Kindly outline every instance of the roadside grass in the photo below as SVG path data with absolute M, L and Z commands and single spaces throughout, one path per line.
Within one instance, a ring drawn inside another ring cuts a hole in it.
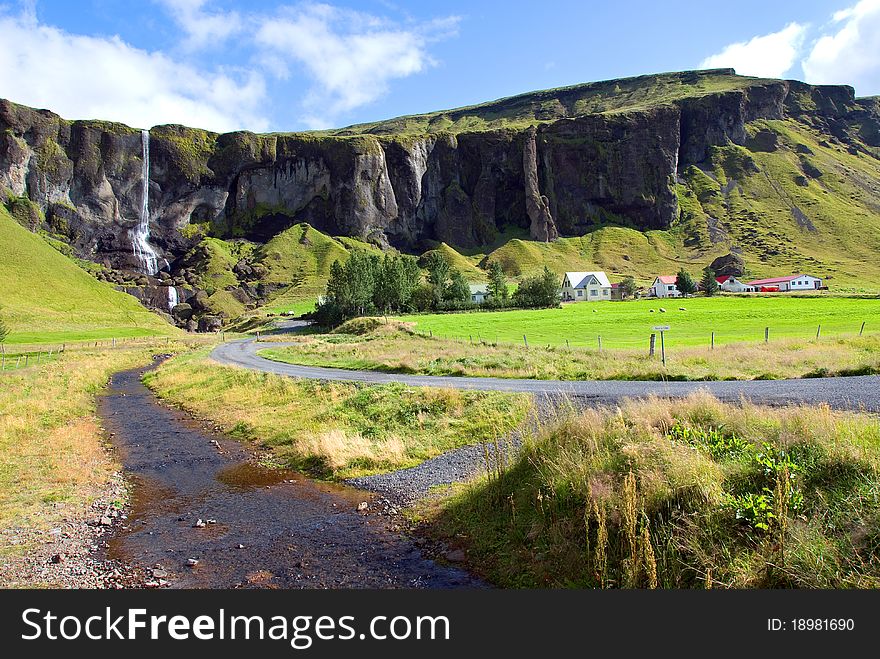
M 448 338 L 468 339 L 523 344 L 523 335 L 527 336 L 530 345 L 566 345 L 597 347 L 601 335 L 603 347 L 647 349 L 653 326 L 669 325 L 671 329 L 665 335 L 668 349 L 710 344 L 711 334 L 715 332 L 716 345 L 763 341 L 765 328 L 769 327 L 771 343 L 779 338 L 814 338 L 820 325 L 824 336 L 839 334 L 858 335 L 862 322 L 866 323 L 865 333 L 880 331 L 880 299 L 825 296 L 818 295 L 742 296 L 725 296 L 720 297 L 658 300 L 654 299 L 601 303 L 571 303 L 557 309 L 501 311 L 401 316 L 398 320 L 415 323 L 418 331 Z
M 425 460 L 462 445 L 493 439 L 517 427 L 525 418 L 531 402 L 527 396 L 492 392 L 465 392 L 448 389 L 416 388 L 399 385 L 363 386 L 355 384 L 303 381 L 216 364 L 208 358 L 207 349 L 174 357 L 144 379 L 148 386 L 166 401 L 221 426 L 231 436 L 254 443 L 269 453 L 271 461 L 318 477 L 342 479 L 414 466 Z
M 149 347 L 140 346 L 113 350 L 86 350 L 66 352 L 41 365 L 0 373 L 0 529 L 6 530 L 18 528 L 45 529 L 64 518 L 71 518 L 86 511 L 119 466 L 107 450 L 95 409 L 95 400 L 113 372 L 148 364 L 152 351 Z M 9 544 L 8 535 L 0 533 L 0 554 L 24 550 Z
M 625 402 L 619 407 L 579 411 L 564 409 L 526 440 L 522 452 L 509 464 L 487 463 L 485 477 L 421 506 L 418 516 L 427 533 L 466 550 L 470 567 L 500 587 L 677 588 L 880 588 L 880 424 L 873 416 L 835 412 L 824 406 L 768 409 L 750 404 L 725 405 L 703 392 L 675 402 L 656 398 Z
M 109 284 L 100 281 L 50 245 L 46 240 L 21 226 L 0 205 L 0 280 L 3 284 L 0 294 L 0 314 L 11 332 L 6 341 L 18 343 L 57 342 L 127 336 L 180 336 L 180 331 L 144 307 L 133 297 L 116 290 Z
M 661 364 L 659 340 L 656 357 L 650 358 L 647 350 L 604 350 L 559 346 L 533 346 L 527 349 L 520 345 L 483 343 L 455 340 L 428 337 L 411 331 L 412 326 L 391 321 L 386 325 L 379 319 L 360 319 L 340 329 L 351 333 L 313 334 L 266 337 L 265 348 L 257 354 L 272 360 L 303 365 L 412 374 L 567 380 L 611 379 L 634 380 L 676 380 L 769 379 L 876 374 L 880 373 L 880 334 L 858 337 L 814 339 L 780 339 L 770 343 L 746 343 L 722 345 L 711 351 L 708 347 L 667 348 L 667 365 Z M 275 340 L 294 343 L 292 347 L 271 347 Z

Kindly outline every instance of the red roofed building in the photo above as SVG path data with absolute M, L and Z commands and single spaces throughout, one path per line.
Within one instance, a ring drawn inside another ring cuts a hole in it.
M 658 298 L 681 297 L 681 293 L 677 287 L 677 275 L 671 275 L 667 276 L 661 276 L 657 277 L 651 287 L 652 294 Z
M 727 275 L 725 276 L 715 277 L 722 291 L 736 293 L 749 292 L 753 292 L 756 290 L 749 285 L 742 282 L 735 277 Z
M 760 292 L 780 292 L 819 290 L 822 286 L 822 280 L 816 277 L 803 274 L 790 276 L 755 280 L 747 283 L 747 286 L 753 287 Z

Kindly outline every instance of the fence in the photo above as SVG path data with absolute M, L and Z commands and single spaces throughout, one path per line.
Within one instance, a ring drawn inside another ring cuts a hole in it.
M 880 323 L 864 321 L 855 324 L 839 321 L 828 321 L 811 325 L 765 325 L 759 331 L 707 330 L 703 333 L 683 329 L 677 334 L 675 326 L 663 332 L 666 353 L 672 348 L 698 348 L 704 345 L 709 352 L 720 347 L 738 344 L 755 343 L 772 344 L 776 342 L 800 340 L 809 341 L 828 341 L 840 338 L 852 338 L 877 335 L 880 331 Z M 660 330 L 646 330 L 641 338 L 634 338 L 631 331 L 624 337 L 619 337 L 603 329 L 602 333 L 571 332 L 549 331 L 522 332 L 518 340 L 510 339 L 510 332 L 475 331 L 467 334 L 438 332 L 431 329 L 421 330 L 415 330 L 424 337 L 468 343 L 472 345 L 501 346 L 516 346 L 527 349 L 554 348 L 593 350 L 599 352 L 610 350 L 643 351 L 651 357 L 660 353 Z
M 8 344 L 0 343 L 0 372 L 9 371 L 42 365 L 54 360 L 60 355 L 70 352 L 81 352 L 114 349 L 149 348 L 159 349 L 163 347 L 174 348 L 180 346 L 194 347 L 213 344 L 219 340 L 224 341 L 245 336 L 241 334 L 222 332 L 223 333 L 178 337 L 113 337 L 96 340 L 81 340 L 51 344 Z

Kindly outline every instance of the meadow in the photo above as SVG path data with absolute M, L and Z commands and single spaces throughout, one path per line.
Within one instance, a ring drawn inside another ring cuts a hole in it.
M 873 416 L 835 412 L 826 407 L 769 409 L 749 404 L 724 405 L 704 392 L 672 403 L 658 398 L 625 402 L 617 409 L 565 409 L 528 437 L 520 454 L 510 462 L 487 461 L 485 475 L 476 482 L 455 487 L 447 496 L 421 503 L 418 517 L 427 533 L 465 551 L 469 566 L 497 586 L 535 588 L 873 588 L 880 586 L 879 504 L 876 494 L 880 485 L 880 427 Z
M 478 341 L 523 344 L 525 334 L 530 346 L 563 345 L 597 347 L 600 336 L 603 348 L 635 348 L 647 350 L 652 327 L 669 325 L 664 337 L 667 348 L 698 346 L 709 346 L 714 331 L 716 345 L 764 341 L 765 329 L 769 327 L 770 342 L 779 338 L 814 339 L 821 325 L 821 336 L 842 335 L 857 336 L 865 322 L 865 334 L 880 331 L 880 299 L 814 295 L 740 296 L 725 296 L 661 300 L 653 299 L 600 303 L 571 303 L 556 309 L 413 315 L 400 317 L 396 320 L 415 323 L 416 331 L 442 337 Z

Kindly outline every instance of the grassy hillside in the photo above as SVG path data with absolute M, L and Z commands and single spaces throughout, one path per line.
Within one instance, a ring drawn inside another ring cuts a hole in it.
M 146 336 L 172 334 L 177 331 L 157 315 L 144 308 L 135 298 L 115 290 L 108 284 L 100 282 L 65 256 L 54 249 L 42 238 L 19 225 L 4 208 L 0 207 L 0 312 L 11 331 L 8 342 L 53 342 L 90 338 Z
M 716 92 L 740 89 L 763 81 L 759 79 L 736 75 L 731 68 L 714 70 L 668 73 L 589 83 L 528 93 L 466 107 L 355 125 L 340 129 L 324 131 L 317 134 L 342 136 L 359 135 L 456 133 L 494 130 L 504 128 L 521 128 L 566 117 L 595 113 L 635 110 L 656 106 L 689 97 L 697 97 Z

